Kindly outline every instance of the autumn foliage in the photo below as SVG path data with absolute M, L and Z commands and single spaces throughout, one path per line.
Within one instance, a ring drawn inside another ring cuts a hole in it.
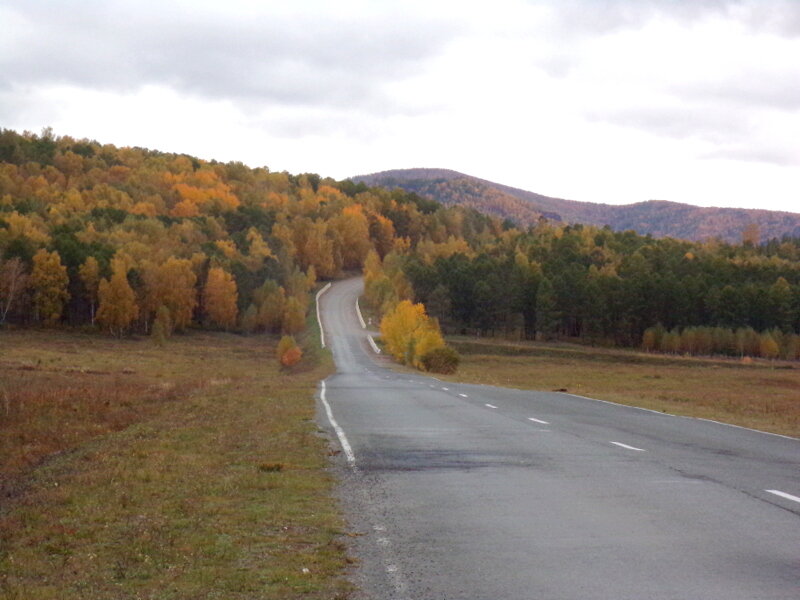
M 116 335 L 126 332 L 150 334 L 162 306 L 169 314 L 169 330 L 181 331 L 197 325 L 249 332 L 294 333 L 304 330 L 310 291 L 318 278 L 332 279 L 361 268 L 370 251 L 384 258 L 405 238 L 407 247 L 425 235 L 427 217 L 420 210 L 420 200 L 410 195 L 325 179 L 315 174 L 293 175 L 264 168 L 252 169 L 238 162 L 222 163 L 139 148 L 124 148 L 54 135 L 47 129 L 40 135 L 0 129 L 0 324 L 38 324 L 97 325 Z
M 238 311 L 237 306 L 238 293 L 235 281 L 232 276 L 221 268 L 215 267 L 209 270 L 203 294 L 204 309 L 209 320 L 213 323 L 225 329 L 229 329 L 235 325 Z
M 290 367 L 298 363 L 301 359 L 303 354 L 301 349 L 298 345 L 293 337 L 288 335 L 282 337 L 277 346 L 276 351 L 276 355 L 280 364 L 285 367 Z
M 412 365 L 418 368 L 427 370 L 438 363 L 428 361 L 426 366 L 426 360 L 432 353 L 446 347 L 437 323 L 426 315 L 424 306 L 404 300 L 382 318 L 380 329 L 382 338 L 390 354 L 401 363 Z

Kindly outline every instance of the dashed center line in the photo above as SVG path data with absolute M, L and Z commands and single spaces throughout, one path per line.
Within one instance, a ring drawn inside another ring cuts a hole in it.
M 610 442 L 610 443 L 619 447 L 630 450 L 635 451 L 642 452 L 646 452 L 646 450 L 621 443 L 613 441 Z
M 800 497 L 795 496 L 778 490 L 764 490 L 767 492 L 776 495 L 785 499 L 800 503 Z
M 549 422 L 531 417 L 528 417 L 528 421 L 529 420 L 533 422 L 541 424 L 547 425 L 551 424 Z
M 444 391 L 449 391 L 449 388 L 445 387 L 440 388 Z
M 497 409 L 497 406 L 487 403 L 486 402 L 485 406 L 492 409 Z
M 466 398 L 468 398 L 468 395 L 461 393 L 457 394 L 461 397 Z

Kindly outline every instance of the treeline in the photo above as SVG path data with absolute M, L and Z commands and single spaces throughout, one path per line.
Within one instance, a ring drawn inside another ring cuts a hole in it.
M 723 327 L 689 327 L 682 330 L 676 329 L 669 331 L 659 324 L 644 331 L 642 342 L 642 348 L 647 351 L 654 351 L 671 354 L 702 356 L 718 355 L 742 357 L 760 357 L 769 359 L 800 360 L 800 335 L 775 329 L 759 333 L 750 327 L 733 330 Z
M 415 315 L 418 334 L 399 343 L 431 349 L 432 331 L 535 339 L 564 338 L 599 344 L 641 346 L 647 329 L 660 326 L 665 332 L 651 349 L 673 351 L 675 336 L 688 339 L 697 328 L 755 332 L 760 339 L 768 334 L 778 347 L 778 356 L 790 356 L 793 336 L 800 333 L 800 240 L 787 238 L 762 244 L 697 243 L 578 225 L 553 225 L 543 221 L 527 229 L 460 207 L 445 208 L 408 191 L 383 189 L 306 174 L 297 175 L 138 148 L 121 148 L 44 132 L 40 135 L 0 130 L 0 324 L 99 326 L 115 334 L 164 332 L 196 326 L 292 334 L 302 329 L 316 282 L 364 269 L 368 299 L 385 317 L 405 301 L 424 305 L 424 312 L 404 310 L 406 317 Z M 729 341 L 712 346 L 711 352 L 742 354 L 741 346 Z M 765 341 L 764 351 L 750 343 L 746 354 L 772 356 Z M 407 362 L 425 367 L 420 353 L 407 356 Z
M 139 148 L 120 148 L 43 131 L 40 135 L 4 130 L 0 132 L 0 324 L 98 326 L 115 334 L 165 332 L 199 326 L 228 329 L 295 333 L 304 327 L 312 290 L 318 279 L 331 279 L 361 269 L 370 250 L 382 258 L 393 252 L 404 255 L 421 240 L 474 239 L 478 236 L 492 237 L 502 230 L 499 222 L 472 211 L 445 208 L 402 190 L 389 191 L 323 178 L 314 174 L 291 174 Z
M 639 346 L 647 329 L 658 325 L 671 334 L 660 337 L 659 342 L 677 335 L 689 339 L 697 327 L 760 332 L 755 336 L 771 336 L 779 345 L 778 355 L 791 355 L 790 348 L 776 337 L 800 333 L 800 240 L 789 238 L 760 245 L 749 244 L 733 245 L 715 241 L 700 243 L 663 239 L 581 225 L 557 226 L 541 223 L 525 231 L 509 230 L 491 239 L 478 239 L 476 244 L 454 239 L 439 244 L 423 240 L 401 262 L 400 269 L 413 290 L 413 299 L 423 303 L 445 332 L 533 339 L 566 338 L 590 343 Z M 724 342 L 725 353 L 737 353 L 741 347 Z M 748 344 L 746 354 L 765 355 L 754 351 L 755 344 Z

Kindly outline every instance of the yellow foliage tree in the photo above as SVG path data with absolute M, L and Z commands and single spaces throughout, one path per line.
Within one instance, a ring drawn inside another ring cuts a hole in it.
M 148 265 L 143 269 L 142 276 L 145 287 L 145 309 L 148 319 L 162 304 L 168 309 L 172 319 L 173 327 L 179 331 L 185 328 L 191 321 L 193 311 L 197 304 L 197 296 L 195 288 L 196 276 L 192 269 L 191 260 L 170 257 L 161 265 Z
M 236 322 L 238 311 L 237 305 L 238 295 L 236 283 L 231 274 L 218 267 L 213 267 L 209 270 L 203 294 L 204 309 L 210 321 L 226 329 L 232 327 Z
M 310 227 L 306 237 L 305 242 L 299 250 L 299 258 L 302 266 L 306 269 L 312 265 L 319 277 L 330 278 L 335 277 L 339 269 L 333 240 L 328 235 L 328 226 L 326 222 L 321 220 L 316 222 Z
M 427 316 L 423 305 L 404 300 L 398 303 L 396 307 L 385 315 L 381 322 L 380 330 L 382 338 L 390 354 L 401 363 L 410 364 L 422 370 L 422 357 L 429 352 L 437 348 L 443 348 L 445 344 L 438 327 L 438 324 Z
M 113 335 L 120 337 L 139 314 L 139 308 L 135 301 L 135 294 L 129 284 L 124 268 L 116 268 L 110 280 L 102 279 L 99 283 L 98 295 L 99 299 L 99 306 L 96 317 L 97 321 L 108 328 Z
M 283 333 L 287 334 L 291 334 L 299 332 L 305 329 L 305 312 L 300 302 L 294 297 L 289 297 L 286 301 L 283 315 L 282 326 Z
M 339 235 L 341 242 L 341 251 L 344 269 L 358 269 L 363 265 L 365 257 L 372 247 L 370 239 L 369 223 L 361 206 L 356 204 L 344 208 L 339 216 L 333 219 L 332 225 Z
M 395 231 L 393 223 L 390 219 L 379 214 L 374 214 L 371 219 L 369 226 L 370 236 L 373 242 L 375 248 L 381 257 L 389 253 L 393 248 L 395 236 Z
M 266 259 L 274 256 L 271 249 L 258 230 L 253 227 L 248 230 L 246 238 L 249 244 L 249 248 L 248 255 L 244 261 L 249 270 L 256 271 L 262 267 Z
M 52 324 L 60 319 L 64 304 L 70 297 L 67 287 L 69 281 L 66 268 L 61 262 L 58 252 L 49 252 L 41 248 L 33 257 L 33 266 L 29 282 L 33 292 L 34 308 L 36 319 L 48 324 Z

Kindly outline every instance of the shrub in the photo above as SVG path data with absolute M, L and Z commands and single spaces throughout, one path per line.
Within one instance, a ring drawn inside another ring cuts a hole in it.
M 288 349 L 281 357 L 280 361 L 283 366 L 288 367 L 292 366 L 298 363 L 302 357 L 302 350 L 297 346 Z
M 297 344 L 293 337 L 288 335 L 282 337 L 278 344 L 276 351 L 276 356 L 280 364 L 286 367 L 288 367 L 298 363 L 302 357 L 302 351 Z
M 433 349 L 424 354 L 421 358 L 422 365 L 426 371 L 445 374 L 450 374 L 455 373 L 460 362 L 460 358 L 457 352 L 451 347 L 444 346 Z

